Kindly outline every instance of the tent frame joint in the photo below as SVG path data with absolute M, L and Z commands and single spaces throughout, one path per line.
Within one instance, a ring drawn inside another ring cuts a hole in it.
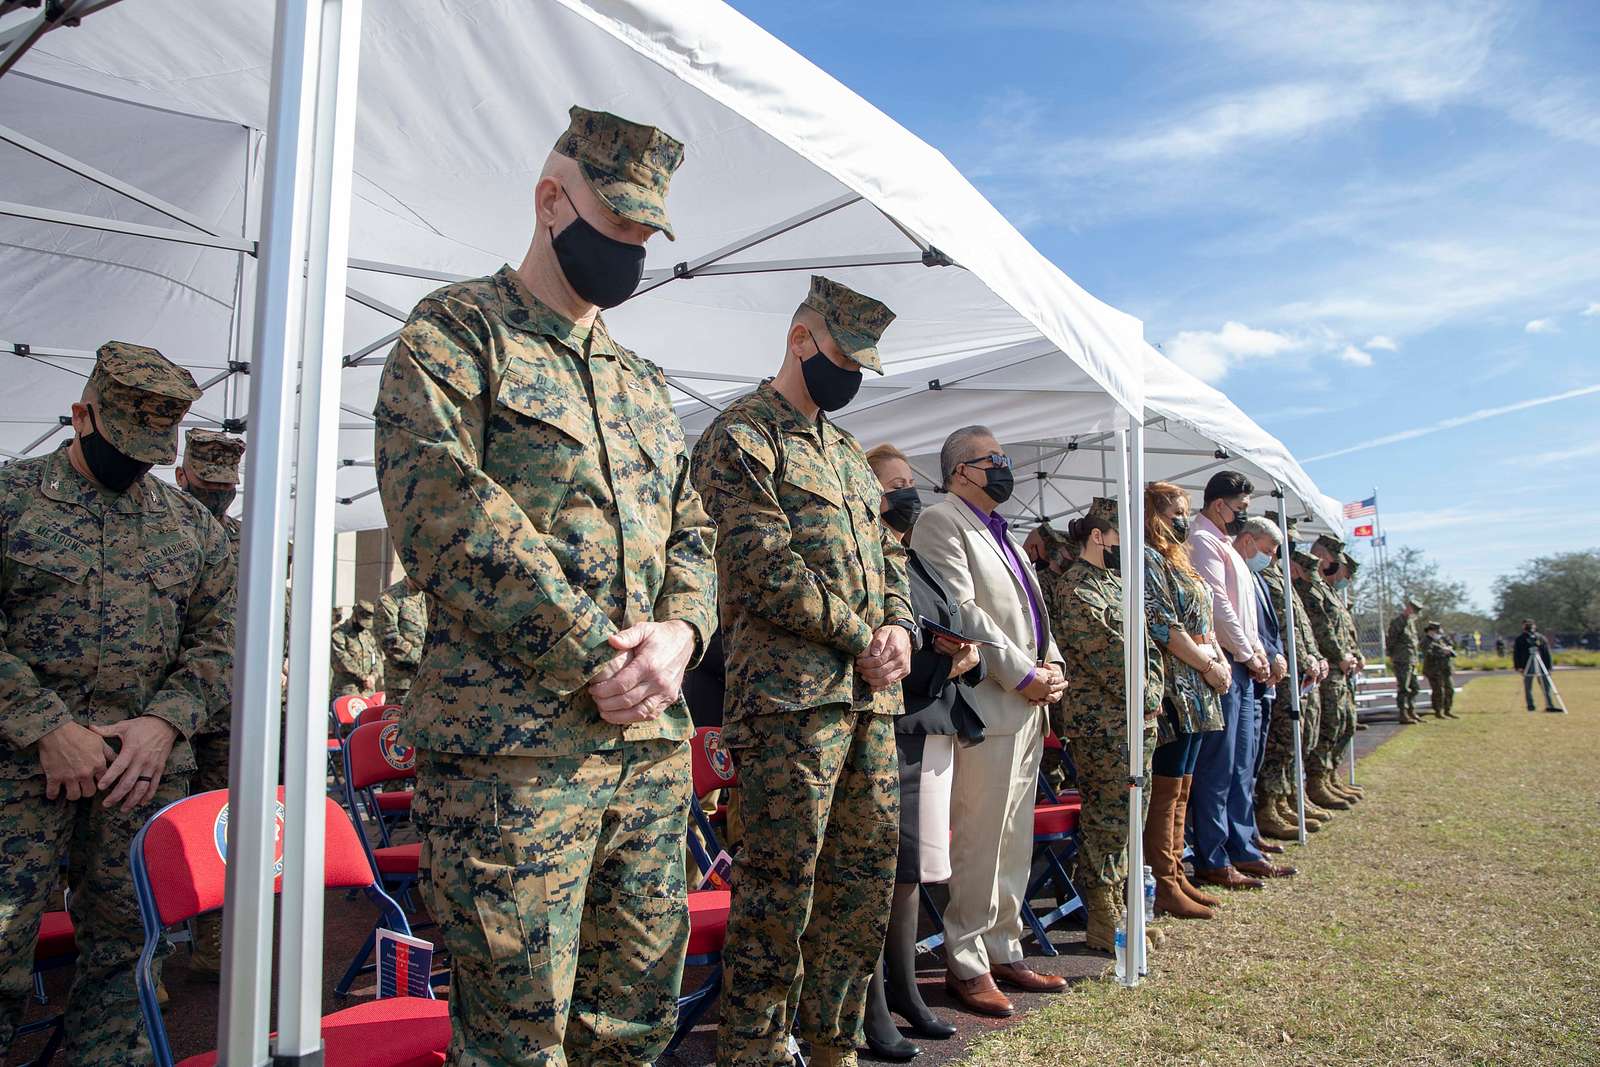
M 946 267 L 955 265 L 954 261 L 935 247 L 929 246 L 922 250 L 921 263 L 926 267 Z

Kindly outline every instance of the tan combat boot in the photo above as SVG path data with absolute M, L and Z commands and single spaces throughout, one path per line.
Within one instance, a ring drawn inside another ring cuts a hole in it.
M 222 915 L 219 911 L 196 917 L 193 926 L 193 944 L 189 964 L 191 973 L 212 978 L 220 978 L 221 966 Z
M 1085 946 L 1091 949 L 1109 953 L 1115 952 L 1115 933 L 1121 921 L 1121 907 L 1115 891 L 1112 887 L 1097 883 L 1086 887 L 1083 896 L 1085 908 L 1086 927 Z
M 806 1060 L 807 1064 L 816 1067 L 857 1067 L 858 1061 L 857 1051 L 853 1049 L 846 1050 L 827 1046 L 813 1046 L 811 1053 Z
M 1278 804 L 1279 796 L 1268 796 L 1266 803 L 1257 808 L 1257 829 L 1266 837 L 1286 841 L 1298 840 L 1298 827 L 1296 823 L 1285 819 Z
M 1325 773 L 1308 779 L 1306 792 L 1309 799 L 1315 802 L 1318 807 L 1333 811 L 1343 811 L 1353 807 L 1350 801 L 1337 795 L 1328 786 L 1329 776 Z

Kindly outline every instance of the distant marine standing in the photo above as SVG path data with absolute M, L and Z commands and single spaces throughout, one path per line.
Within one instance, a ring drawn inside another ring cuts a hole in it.
M 1453 712 L 1454 687 L 1453 674 L 1456 651 L 1452 644 L 1444 637 L 1441 623 L 1430 622 L 1426 625 L 1422 648 L 1423 669 L 1430 686 L 1430 706 L 1439 719 L 1456 719 L 1460 717 Z
M 409 578 L 404 577 L 386 588 L 378 598 L 378 640 L 384 654 L 384 689 L 387 703 L 403 704 L 411 688 L 422 657 L 427 635 L 427 608 L 425 595 L 415 588 Z
M 359 601 L 352 608 L 349 617 L 332 631 L 330 657 L 330 697 L 335 698 L 347 695 L 365 695 L 381 690 L 384 683 L 384 659 L 375 627 L 376 614 L 372 601 Z

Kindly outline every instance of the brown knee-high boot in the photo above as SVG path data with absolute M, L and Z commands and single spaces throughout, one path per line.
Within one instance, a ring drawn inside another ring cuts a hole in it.
M 1174 820 L 1173 811 L 1182 788 L 1182 778 L 1152 775 L 1151 805 L 1146 820 L 1144 839 L 1145 854 L 1156 880 L 1156 910 L 1184 919 L 1212 919 L 1212 911 L 1189 897 L 1183 890 L 1176 867 L 1175 859 L 1180 853 L 1172 841 Z

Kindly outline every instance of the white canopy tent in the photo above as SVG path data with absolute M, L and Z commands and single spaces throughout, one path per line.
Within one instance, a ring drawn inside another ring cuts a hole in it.
M 274 27 L 263 5 L 229 0 L 196 11 L 179 0 L 135 0 L 40 40 L 0 84 L 6 199 L 0 208 L 0 337 L 17 362 L 0 413 L 0 448 L 13 458 L 48 448 L 100 342 L 113 337 L 158 346 L 209 387 L 192 424 L 244 426 L 249 436 L 232 774 L 235 793 L 221 1043 L 223 1063 L 265 1063 L 274 857 L 273 804 L 285 548 L 294 475 L 297 563 L 289 703 L 318 707 L 326 686 L 332 529 L 374 526 L 368 413 L 380 359 L 407 306 L 433 285 L 521 259 L 534 181 L 573 101 L 662 125 L 689 145 L 669 203 L 681 241 L 652 241 L 646 283 L 633 301 L 608 316 L 617 334 L 663 365 L 681 396 L 714 406 L 768 369 L 782 326 L 815 269 L 883 299 L 900 314 L 881 351 L 892 378 L 863 395 L 892 403 L 924 393 L 926 377 L 948 362 L 1028 351 L 1036 369 L 1098 411 L 1091 424 L 1111 430 L 1142 406 L 1139 322 L 1093 300 L 1042 257 L 937 153 L 731 9 L 709 0 L 662 5 L 618 0 L 462 0 L 386 5 L 362 15 L 360 0 L 281 0 Z M 277 1055 L 289 1061 L 314 1055 L 320 1043 L 321 839 L 320 722 L 297 714 L 289 723 Z M 1140 484 L 1136 421 L 1129 484 Z

